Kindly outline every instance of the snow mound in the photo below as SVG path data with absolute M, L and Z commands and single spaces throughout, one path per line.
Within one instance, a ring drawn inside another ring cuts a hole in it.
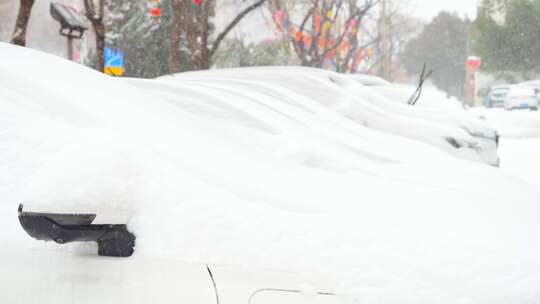
M 355 295 L 362 302 L 384 303 L 407 302 L 470 303 L 529 303 L 540 298 L 540 242 L 533 232 L 540 229 L 538 191 L 514 176 L 489 166 L 456 158 L 422 141 L 395 135 L 403 131 L 386 124 L 387 132 L 376 131 L 347 117 L 378 109 L 368 93 L 362 96 L 366 101 L 354 106 L 344 85 L 342 95 L 333 95 L 317 74 L 322 72 L 312 69 L 290 68 L 297 84 L 289 88 L 282 85 L 287 71 L 269 73 L 264 69 L 246 69 L 259 77 L 251 82 L 230 78 L 226 75 L 243 71 L 189 73 L 167 80 L 126 80 L 111 78 L 62 59 L 23 48 L 0 43 L 0 195 L 0 243 L 16 257 L 16 252 L 42 246 L 22 233 L 14 213 L 19 202 L 26 202 L 27 210 L 97 212 L 101 222 L 124 220 L 137 236 L 136 257 L 175 257 L 189 262 L 232 265 L 256 269 L 322 272 L 339 279 L 345 292 Z M 410 124 L 430 124 L 417 118 L 399 118 Z

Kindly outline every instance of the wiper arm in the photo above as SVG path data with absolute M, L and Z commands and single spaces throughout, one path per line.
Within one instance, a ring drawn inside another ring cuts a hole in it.
M 426 63 L 424 63 L 420 76 L 419 81 L 417 88 L 411 97 L 408 102 L 409 105 L 415 105 L 419 99 L 421 95 L 423 86 L 425 81 L 432 75 L 433 71 L 434 70 L 429 70 L 426 74 Z

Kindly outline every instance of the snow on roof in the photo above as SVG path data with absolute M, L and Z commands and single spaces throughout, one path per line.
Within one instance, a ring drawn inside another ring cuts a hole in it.
M 536 88 L 540 88 L 540 80 L 530 80 L 532 81 L 528 81 L 520 83 L 520 85 Z
M 534 89 L 530 87 L 522 86 L 512 86 L 509 91 L 507 96 L 523 96 L 521 95 L 528 96 L 535 96 L 536 94 Z
M 507 90 L 511 88 L 513 86 L 511 85 L 495 85 L 490 87 L 491 90 Z

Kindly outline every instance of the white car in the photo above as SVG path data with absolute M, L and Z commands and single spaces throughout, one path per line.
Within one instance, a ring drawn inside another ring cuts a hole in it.
M 520 86 L 511 87 L 504 101 L 504 106 L 506 110 L 521 109 L 529 109 L 533 111 L 538 110 L 539 102 L 535 89 L 530 87 Z
M 377 78 L 373 76 L 361 77 L 357 75 L 351 75 L 353 79 L 370 88 L 385 99 L 401 105 L 395 105 L 391 107 L 395 110 L 399 107 L 403 108 L 400 114 L 408 117 L 430 122 L 432 124 L 445 127 L 447 131 L 454 129 L 465 131 L 470 137 L 467 144 L 463 144 L 463 141 L 454 136 L 445 136 L 453 149 L 461 152 L 465 151 L 464 147 L 470 147 L 482 162 L 495 166 L 499 166 L 499 159 L 497 151 L 499 139 L 498 133 L 490 126 L 465 109 L 460 101 L 433 87 L 424 87 L 418 101 L 415 106 L 406 105 L 416 89 L 416 86 L 409 85 L 390 83 L 381 79 L 376 82 L 372 80 Z M 462 144 L 454 144 L 457 142 L 462 142 Z M 383 101 L 378 101 L 381 106 Z
M 533 81 L 528 81 L 520 83 L 518 85 L 531 88 L 534 89 L 537 96 L 540 100 L 540 80 L 531 80 Z

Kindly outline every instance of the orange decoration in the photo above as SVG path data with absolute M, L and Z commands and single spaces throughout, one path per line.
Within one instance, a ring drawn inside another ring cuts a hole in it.
M 159 7 L 152 7 L 150 11 L 150 13 L 151 17 L 155 17 L 156 18 L 161 16 L 161 11 Z
M 312 41 L 312 37 L 308 35 L 309 36 L 304 36 L 304 45 L 308 46 L 311 45 Z
M 314 31 L 318 33 L 320 31 L 321 23 L 321 19 L 319 14 L 318 13 L 314 13 L 313 15 L 312 22 L 312 27 Z
M 300 31 L 296 31 L 294 34 L 294 37 L 295 41 L 299 42 L 302 41 L 303 35 Z

